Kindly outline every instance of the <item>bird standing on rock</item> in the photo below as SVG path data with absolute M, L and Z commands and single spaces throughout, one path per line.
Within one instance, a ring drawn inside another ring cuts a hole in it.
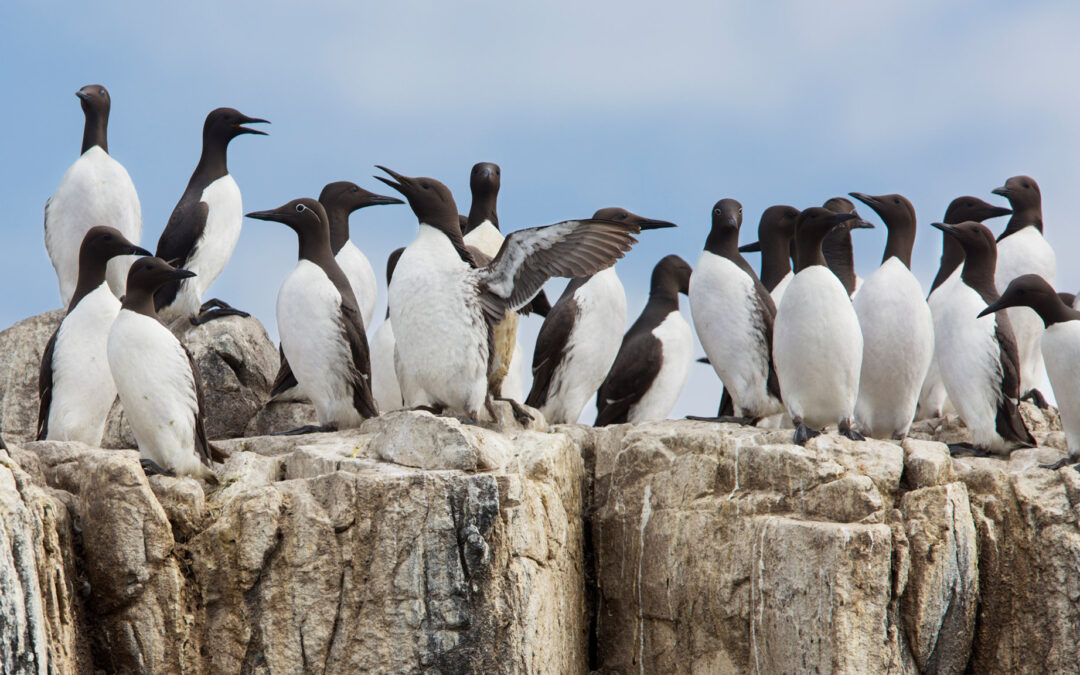
M 971 221 L 955 225 L 933 223 L 935 227 L 955 238 L 964 249 L 965 259 L 959 281 L 945 287 L 939 311 L 935 318 L 935 350 L 942 379 L 949 396 L 972 435 L 973 443 L 950 444 L 953 452 L 969 451 L 984 455 L 989 452 L 1006 455 L 1014 448 L 1035 446 L 1035 441 L 1026 427 L 1018 409 L 1020 391 L 1019 360 L 1016 343 L 1006 309 L 988 315 L 983 311 L 1000 298 L 994 284 L 997 251 L 993 235 L 984 225 Z
M 156 255 L 194 273 L 189 278 L 175 279 L 161 287 L 155 296 L 155 306 L 162 319 L 170 323 L 181 317 L 191 317 L 191 324 L 202 323 L 219 317 L 231 315 L 248 316 L 245 312 L 233 309 L 216 298 L 202 304 L 202 296 L 225 267 L 239 238 L 243 214 L 240 190 L 227 168 L 227 148 L 232 139 L 243 134 L 267 135 L 263 132 L 242 125 L 254 123 L 266 123 L 266 120 L 249 117 L 232 108 L 218 108 L 209 113 L 204 123 L 202 138 L 202 155 L 180 200 L 175 207 L 158 242 Z
M 851 196 L 868 205 L 880 216 L 889 232 L 881 266 L 863 282 L 853 300 L 863 339 L 863 353 L 855 415 L 857 426 L 864 433 L 876 438 L 904 439 L 915 415 L 919 394 L 932 358 L 934 349 L 933 317 L 917 278 L 910 271 L 911 258 L 916 232 L 916 213 L 910 201 L 898 194 L 874 196 L 851 192 Z
M 153 300 L 155 291 L 164 283 L 192 277 L 194 272 L 174 268 L 160 258 L 146 257 L 137 260 L 130 268 L 122 307 L 110 330 L 107 345 L 108 362 L 125 414 L 138 444 L 144 470 L 157 473 L 187 475 L 216 483 L 210 460 L 223 458 L 206 438 L 201 391 L 197 369 L 190 353 L 157 317 Z
M 980 317 L 1011 307 L 1025 306 L 1034 310 L 1045 324 L 1045 331 L 1041 339 L 1041 348 L 1050 382 L 1058 405 L 1067 443 L 1067 457 L 1052 465 L 1047 465 L 1043 468 L 1057 469 L 1080 460 L 1080 312 L 1065 303 L 1045 279 L 1035 273 L 1014 278 L 1000 298 L 980 313 Z M 1080 471 L 1080 463 L 1073 467 Z
M 801 212 L 796 227 L 796 272 L 778 308 L 773 335 L 773 357 L 784 403 L 796 427 L 794 443 L 802 444 L 821 433 L 814 428 L 837 422 L 841 434 L 853 440 L 864 440 L 853 427 L 855 405 L 858 392 L 863 345 L 858 319 L 845 286 L 827 266 L 822 251 L 822 242 L 830 231 L 857 217 L 854 213 L 838 213 L 814 206 Z
M 588 277 L 573 279 L 548 313 L 537 337 L 532 363 L 533 383 L 526 401 L 528 405 L 541 410 L 549 423 L 576 423 L 590 399 L 594 396 L 608 374 L 619 352 L 626 324 L 626 294 L 613 265 Z M 620 224 L 633 235 L 645 230 L 673 228 L 675 223 L 643 217 L 616 206 L 597 210 L 592 217 Z
M 494 363 L 493 329 L 509 309 L 515 312 L 531 300 L 551 276 L 584 277 L 610 266 L 636 242 L 630 232 L 619 224 L 595 219 L 564 222 L 549 226 L 519 230 L 509 235 L 490 264 L 473 269 L 465 260 L 468 256 L 460 231 L 456 204 L 446 186 L 431 178 L 412 178 L 379 166 L 393 179 L 378 178 L 403 194 L 419 220 L 418 234 L 399 259 L 389 290 L 388 300 L 400 364 L 423 394 L 408 390 L 399 376 L 407 406 L 429 406 L 463 413 L 469 421 L 476 421 L 482 407 L 494 420 L 495 414 L 487 382 Z M 531 418 L 527 411 L 514 409 L 518 420 Z
M 314 199 L 301 197 L 273 210 L 248 213 L 247 217 L 285 224 L 296 232 L 299 242 L 298 264 L 281 285 L 277 300 L 277 320 L 282 349 L 302 389 L 314 404 L 319 423 L 318 427 L 305 426 L 286 433 L 303 433 L 357 427 L 367 418 L 379 415 L 371 391 L 369 350 L 362 318 L 349 281 L 335 259 L 331 248 L 328 218 L 322 205 Z
M 115 227 L 128 240 L 136 243 L 140 240 L 142 224 L 140 203 L 134 186 L 126 169 L 108 154 L 107 130 L 111 104 L 110 94 L 103 85 L 87 85 L 76 92 L 85 117 L 81 155 L 65 174 L 58 188 L 45 205 L 44 227 L 46 248 L 57 274 L 63 306 L 69 307 L 78 281 L 81 245 L 88 230 L 95 226 Z M 134 258 L 124 256 L 113 259 L 108 266 L 107 279 L 111 290 L 118 298 L 124 294 L 127 272 Z
M 612 368 L 597 392 L 597 415 L 595 426 L 664 420 L 675 404 L 684 385 L 692 359 L 693 337 L 691 329 L 679 311 L 678 293 L 688 294 L 692 268 L 680 256 L 670 255 L 660 260 L 653 269 L 649 299 L 641 315 L 626 334 Z
M 86 233 L 79 251 L 79 277 L 66 316 L 48 341 L 43 354 L 39 375 L 39 409 L 36 440 L 79 441 L 95 447 L 101 444 L 107 417 L 117 393 L 107 356 L 107 344 L 110 330 L 121 308 L 121 303 L 112 292 L 106 281 L 108 264 L 118 256 L 151 255 L 148 251 L 133 244 L 116 228 L 96 225 Z

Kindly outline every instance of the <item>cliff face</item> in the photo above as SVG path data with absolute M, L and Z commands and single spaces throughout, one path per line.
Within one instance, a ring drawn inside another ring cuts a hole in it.
M 187 478 L 145 477 L 135 451 L 92 448 L 76 443 L 32 442 L 14 430 L 29 393 L 8 389 L 0 394 L 9 449 L 0 456 L 0 673 L 180 672 L 655 673 L 772 672 L 1080 672 L 1080 472 L 1036 467 L 1061 455 L 1063 440 L 1055 415 L 1023 407 L 1043 447 L 1014 453 L 1010 460 L 950 457 L 938 439 L 957 440 L 966 432 L 953 418 L 922 423 L 907 441 L 854 443 L 830 434 L 801 447 L 790 445 L 790 432 L 681 421 L 594 430 L 578 426 L 515 428 L 505 408 L 502 434 L 421 413 L 392 413 L 349 432 L 292 437 L 260 436 L 219 442 L 231 454 L 214 488 Z M 252 428 L 305 417 L 303 405 L 237 413 L 231 425 Z M 0 382 L 20 382 L 19 364 L 0 354 Z M 263 372 L 244 358 L 227 365 L 231 373 Z M 33 343 L 0 333 L 0 341 L 32 354 Z M 204 368 L 212 367 L 221 336 L 206 342 Z M 250 376 L 245 386 L 264 401 L 266 391 Z

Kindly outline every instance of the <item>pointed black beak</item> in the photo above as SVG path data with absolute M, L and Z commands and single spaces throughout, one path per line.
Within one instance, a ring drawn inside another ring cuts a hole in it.
M 761 252 L 761 245 L 760 241 L 754 242 L 738 247 L 738 251 L 743 253 L 748 252 Z
M 167 274 L 166 277 L 169 280 L 179 280 L 181 279 L 195 277 L 196 273 L 187 269 L 179 268 L 180 269 L 175 269 Z
M 985 219 L 995 218 L 1007 215 L 1011 215 L 1013 212 L 1011 208 L 999 207 L 993 207 L 987 211 L 989 211 L 989 215 L 985 216 Z
M 865 221 L 862 221 L 856 214 L 852 213 L 837 213 L 833 215 L 833 220 L 835 224 L 843 223 L 849 220 L 855 219 L 859 219 L 859 222 L 865 223 Z M 872 228 L 874 226 L 866 222 L 866 225 Z
M 283 215 L 276 210 L 269 210 L 267 211 L 261 211 L 251 212 L 245 215 L 249 218 L 266 221 L 285 223 Z
M 404 200 L 394 197 L 380 195 L 372 194 L 367 197 L 367 205 L 380 205 L 401 204 L 405 204 Z
M 137 246 L 133 245 L 124 250 L 124 254 L 129 255 L 152 256 L 154 254 L 144 248 Z
M 996 195 L 1002 196 L 1007 198 L 1011 195 L 1012 191 L 1011 189 L 1005 186 L 1004 186 L 993 189 L 991 192 Z
M 90 95 L 81 89 L 74 93 L 80 100 L 85 101 L 89 100 L 91 98 Z
M 238 134 L 269 135 L 265 132 L 260 130 L 253 129 L 243 126 L 237 126 L 236 130 Z M 239 124 L 247 124 L 260 123 L 269 124 L 270 122 L 264 119 L 247 117 L 246 116 L 240 120 Z
M 999 297 L 995 302 L 989 305 L 977 315 L 977 319 L 1015 305 L 1005 300 L 1004 297 Z
M 857 214 L 846 214 L 858 219 L 849 227 L 852 229 L 874 229 L 875 227 L 873 224 L 857 216 Z
M 848 194 L 852 197 L 872 207 L 880 205 L 880 201 L 876 198 L 865 193 L 849 192 Z
M 662 229 L 678 227 L 676 224 L 666 221 L 650 219 L 642 219 L 640 223 L 640 230 Z
M 940 230 L 946 234 L 953 236 L 957 236 L 957 232 L 955 226 L 939 222 L 935 222 L 931 223 L 932 227 Z

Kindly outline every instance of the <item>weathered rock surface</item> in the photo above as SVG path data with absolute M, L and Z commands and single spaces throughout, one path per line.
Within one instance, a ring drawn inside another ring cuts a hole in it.
M 267 400 L 278 363 L 277 351 L 260 323 L 254 318 L 227 317 L 194 327 L 189 326 L 178 336 L 191 352 L 199 369 L 206 410 L 206 431 L 211 440 L 243 436 L 251 420 Z M 49 338 L 62 320 L 64 311 L 56 310 L 24 320 L 0 333 L 0 426 L 6 438 L 13 441 L 28 441 L 34 439 L 39 405 L 38 378 L 42 353 Z M 134 448 L 136 443 L 123 417 L 122 408 L 115 403 L 107 423 L 103 446 L 109 448 Z
M 827 434 L 802 447 L 790 445 L 790 432 L 684 421 L 594 429 L 578 426 L 515 428 L 502 406 L 503 434 L 422 413 L 396 412 L 339 433 L 241 438 L 218 442 L 230 455 L 213 487 L 187 478 L 145 477 L 134 451 L 97 449 L 74 443 L 24 443 L 0 454 L 0 669 L 16 673 L 174 672 L 665 673 L 1080 672 L 1080 474 L 1071 467 L 1051 472 L 1035 465 L 1062 455 L 1055 446 L 1019 451 L 1010 458 L 952 458 L 943 444 L 930 440 L 855 443 Z M 1052 413 L 1036 431 L 1050 441 L 1059 433 Z M 944 434 L 966 433 L 948 420 L 937 421 Z

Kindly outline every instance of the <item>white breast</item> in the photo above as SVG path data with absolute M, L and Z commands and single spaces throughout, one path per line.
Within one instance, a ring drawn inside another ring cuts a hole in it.
M 69 304 L 77 283 L 79 250 L 85 233 L 93 226 L 108 225 L 117 229 L 136 245 L 141 239 L 141 210 L 136 190 L 126 169 L 97 145 L 88 150 L 67 170 L 57 190 L 47 203 L 45 213 L 45 245 L 58 277 L 62 302 L 65 307 Z M 124 292 L 127 271 L 134 259 L 131 255 L 110 260 L 107 275 L 110 287 L 119 298 Z
M 100 287 L 85 296 L 65 318 L 59 327 L 52 357 L 52 398 L 49 410 L 47 440 L 79 441 L 95 447 L 100 446 L 108 414 L 116 395 L 116 389 L 110 369 L 107 354 L 107 344 L 110 328 L 120 310 L 120 303 L 104 282 Z
M 933 318 L 918 280 L 898 258 L 891 257 L 866 279 L 853 301 L 863 338 L 863 354 L 855 416 L 860 431 L 878 438 L 900 437 L 905 436 L 914 416 L 920 391 L 933 355 Z
M 1041 341 L 1041 348 L 1045 360 L 1047 372 L 1058 405 L 1070 455 L 1074 459 L 1080 456 L 1080 321 L 1068 321 L 1055 324 L 1046 329 Z
M 862 353 L 862 336 L 854 309 L 843 285 L 827 267 L 816 264 L 797 273 L 783 295 L 774 326 L 774 362 L 785 404 L 792 418 L 802 418 L 807 425 L 817 427 L 852 419 L 858 390 Z
M 401 408 L 404 404 L 401 391 L 394 368 L 394 356 L 395 342 L 392 323 L 388 317 L 375 331 L 370 344 L 371 362 L 372 392 L 379 410 L 383 412 Z
M 771 345 L 765 338 L 765 325 L 758 311 L 754 280 L 734 263 L 724 257 L 705 251 L 698 261 L 690 280 L 689 299 L 694 327 L 711 364 L 732 397 L 736 415 L 759 417 L 781 412 L 780 402 L 767 393 L 767 380 Z
M 230 258 L 240 235 L 243 213 L 240 190 L 231 175 L 227 174 L 205 187 L 200 200 L 208 205 L 208 213 L 204 230 L 184 267 L 198 275 L 182 281 L 175 301 L 160 313 L 167 322 L 179 317 L 197 314 L 206 292 L 222 271 Z
M 499 230 L 489 221 L 486 220 L 464 237 L 466 245 L 473 246 L 490 257 L 495 257 L 502 245 L 505 238 Z
M 1011 280 L 1024 274 L 1038 274 L 1053 286 L 1056 282 L 1056 259 L 1053 249 L 1035 226 L 1029 226 L 1001 240 L 998 244 L 998 254 L 995 281 L 999 293 L 1003 293 Z M 1020 360 L 1021 378 L 1021 392 L 1043 386 L 1045 371 L 1039 343 L 1044 327 L 1042 321 L 1034 311 L 1026 307 L 1014 307 L 1007 310 L 1016 338 Z
M 320 267 L 310 261 L 301 259 L 282 285 L 277 298 L 277 322 L 282 348 L 297 380 L 314 405 L 320 425 L 333 425 L 339 428 L 357 427 L 363 420 L 353 405 L 353 389 L 349 376 L 352 359 L 350 348 L 343 331 L 340 312 L 341 297 L 336 288 Z
M 351 241 L 347 241 L 335 257 L 338 264 L 346 275 L 354 294 L 363 319 L 365 331 L 371 328 L 376 303 L 377 287 L 377 280 L 374 270 L 366 257 Z
M 441 232 L 427 225 L 421 225 L 417 237 L 403 252 L 389 287 L 388 302 L 396 340 L 397 354 L 402 367 L 418 388 L 423 390 L 431 401 L 468 414 L 479 414 L 486 396 L 487 332 L 477 300 L 476 274 L 459 257 L 448 238 Z M 398 376 L 408 405 L 416 405 L 409 398 L 404 379 Z
M 950 399 L 972 434 L 974 443 L 983 448 L 1001 448 L 1002 440 L 996 432 L 996 412 L 1001 390 L 1001 370 L 999 346 L 995 337 L 995 319 L 993 315 L 977 318 L 978 314 L 987 306 L 978 293 L 961 281 L 954 284 L 942 298 L 941 306 L 935 319 L 935 350 L 939 370 Z
M 794 277 L 793 273 L 789 271 L 777 284 L 770 293 L 776 307 L 778 308 L 784 293 Z
M 516 401 L 524 401 L 527 392 L 524 389 L 524 376 L 523 353 L 519 342 L 516 342 L 514 349 L 508 368 L 507 374 L 502 383 L 500 391 L 500 396 L 506 398 L 510 398 Z
M 576 423 L 588 403 L 595 395 L 615 361 L 626 329 L 626 296 L 622 285 L 612 266 L 593 276 L 574 292 L 574 299 L 578 307 L 578 314 L 566 346 L 562 360 L 554 372 L 549 386 L 548 399 L 542 409 L 546 419 L 552 423 Z
M 685 383 L 692 360 L 693 338 L 691 328 L 678 310 L 670 313 L 651 333 L 660 341 L 662 350 L 662 361 L 660 370 L 647 391 L 638 402 L 630 407 L 627 417 L 627 422 L 636 423 L 662 420 L 666 418 L 677 401 Z
M 109 365 L 128 421 L 138 443 L 140 454 L 163 467 L 185 475 L 204 476 L 207 470 L 196 454 L 194 444 L 195 422 L 198 408 L 194 377 L 187 355 L 180 343 L 165 326 L 157 320 L 122 308 L 109 334 L 107 349 Z

